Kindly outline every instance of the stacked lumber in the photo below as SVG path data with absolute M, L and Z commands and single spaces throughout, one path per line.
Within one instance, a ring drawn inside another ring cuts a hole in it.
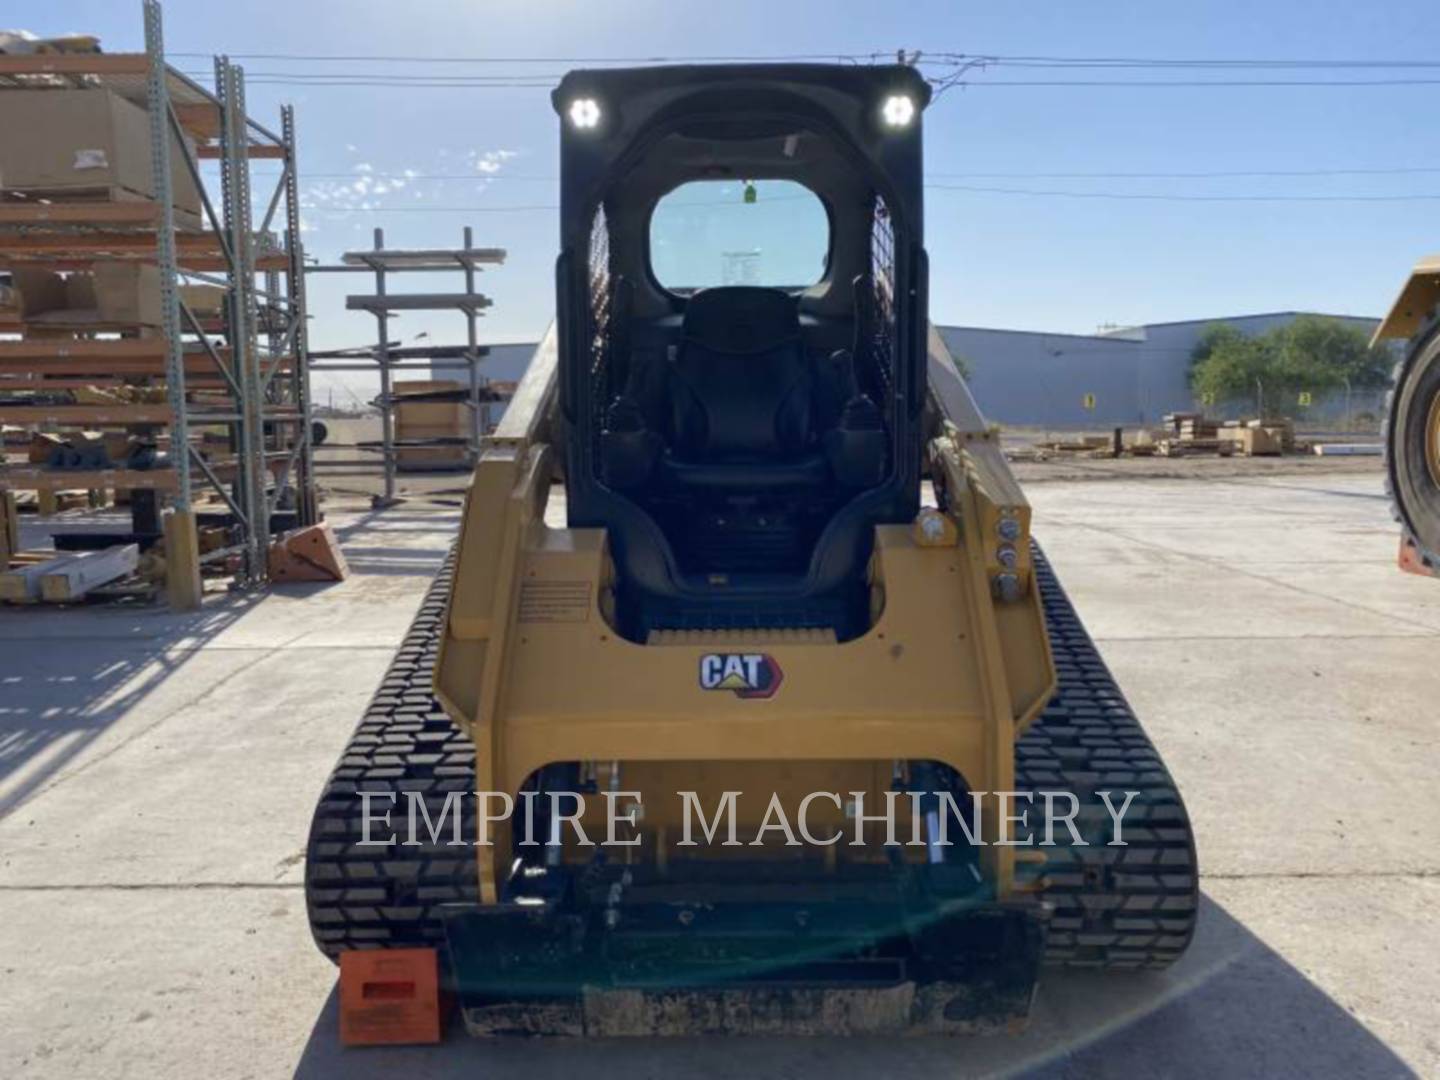
M 1170 439 L 1186 442 L 1214 440 L 1218 435 L 1219 422 L 1206 417 L 1203 413 L 1191 412 L 1173 412 L 1161 418 Z
M 1227 457 L 1234 453 L 1234 444 L 1218 438 L 1164 438 L 1155 443 L 1155 452 L 1164 457 L 1198 456 L 1210 454 Z
M 1235 451 L 1246 457 L 1265 456 L 1280 456 L 1285 451 L 1285 440 L 1283 431 L 1280 425 L 1258 420 L 1226 422 L 1219 430 L 1219 437 L 1232 445 Z M 1290 430 L 1293 444 L 1293 429 L 1286 420 L 1285 427 Z
M 434 381 L 409 381 L 396 383 L 392 391 L 394 410 L 397 467 L 403 471 L 464 468 L 470 463 L 469 444 L 471 432 L 471 407 L 468 400 L 468 390 L 458 381 L 438 380 Z
M 12 568 L 0 574 L 0 600 L 16 604 L 53 603 L 72 603 L 84 599 L 90 591 L 131 575 L 139 566 L 139 550 L 136 544 L 125 544 L 94 551 L 75 552 L 49 557 L 50 553 L 20 552 L 11 558 Z
M 1082 453 L 1109 448 L 1111 444 L 1111 435 L 1083 435 L 1076 439 L 1064 440 L 1054 440 L 1038 444 L 1042 449 L 1062 453 Z

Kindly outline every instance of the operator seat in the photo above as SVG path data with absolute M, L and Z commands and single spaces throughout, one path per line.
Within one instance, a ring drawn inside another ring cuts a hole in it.
M 797 298 L 780 290 L 746 286 L 728 286 L 702 290 L 689 298 L 684 313 L 679 344 L 668 360 L 665 448 L 659 461 L 662 487 L 717 494 L 768 491 L 826 484 L 829 474 L 824 455 L 819 449 L 814 404 L 814 375 L 801 337 Z
M 630 386 L 609 403 L 600 438 L 600 472 L 608 485 L 640 495 L 696 497 L 704 500 L 786 493 L 831 486 L 849 492 L 879 483 L 886 469 L 886 436 L 880 411 L 857 385 L 853 352 L 841 348 L 819 363 L 813 362 L 802 341 L 797 298 L 781 290 L 729 285 L 696 292 L 687 303 L 681 326 L 681 341 L 658 366 L 658 386 L 646 367 L 634 369 Z M 863 339 L 857 317 L 857 349 Z

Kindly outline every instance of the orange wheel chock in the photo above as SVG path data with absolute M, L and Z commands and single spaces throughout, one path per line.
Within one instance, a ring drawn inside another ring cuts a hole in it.
M 275 583 L 324 581 L 343 581 L 348 575 L 349 569 L 334 533 L 327 524 L 319 524 L 288 532 L 274 539 L 269 550 L 268 567 L 271 580 Z
M 433 948 L 354 950 L 340 954 L 340 1039 L 344 1046 L 432 1044 L 442 1041 L 444 1015 L 439 987 L 437 954 Z
M 1427 577 L 1440 577 L 1440 569 L 1426 557 L 1410 536 L 1406 535 L 1401 538 L 1397 562 L 1400 569 L 1405 572 Z

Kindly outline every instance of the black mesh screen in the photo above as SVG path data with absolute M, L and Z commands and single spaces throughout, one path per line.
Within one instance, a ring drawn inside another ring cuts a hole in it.
M 870 343 L 875 374 L 882 400 L 891 400 L 894 359 L 897 346 L 897 332 L 895 294 L 895 263 L 893 228 L 889 210 L 883 199 L 876 193 L 872 216 L 870 278 L 873 290 L 871 309 Z
M 588 260 L 588 282 L 590 337 L 590 387 L 592 407 L 592 430 L 597 438 L 604 425 L 604 417 L 612 396 L 610 347 L 614 299 L 613 279 L 610 260 L 608 223 L 603 205 L 596 209 L 590 236 Z

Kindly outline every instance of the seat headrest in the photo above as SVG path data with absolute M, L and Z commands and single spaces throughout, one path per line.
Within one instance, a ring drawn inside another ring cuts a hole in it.
M 780 290 L 750 286 L 725 286 L 706 289 L 692 295 L 685 304 L 682 329 L 685 338 L 712 351 L 730 353 L 753 353 L 765 351 L 797 338 L 799 334 L 798 298 Z

